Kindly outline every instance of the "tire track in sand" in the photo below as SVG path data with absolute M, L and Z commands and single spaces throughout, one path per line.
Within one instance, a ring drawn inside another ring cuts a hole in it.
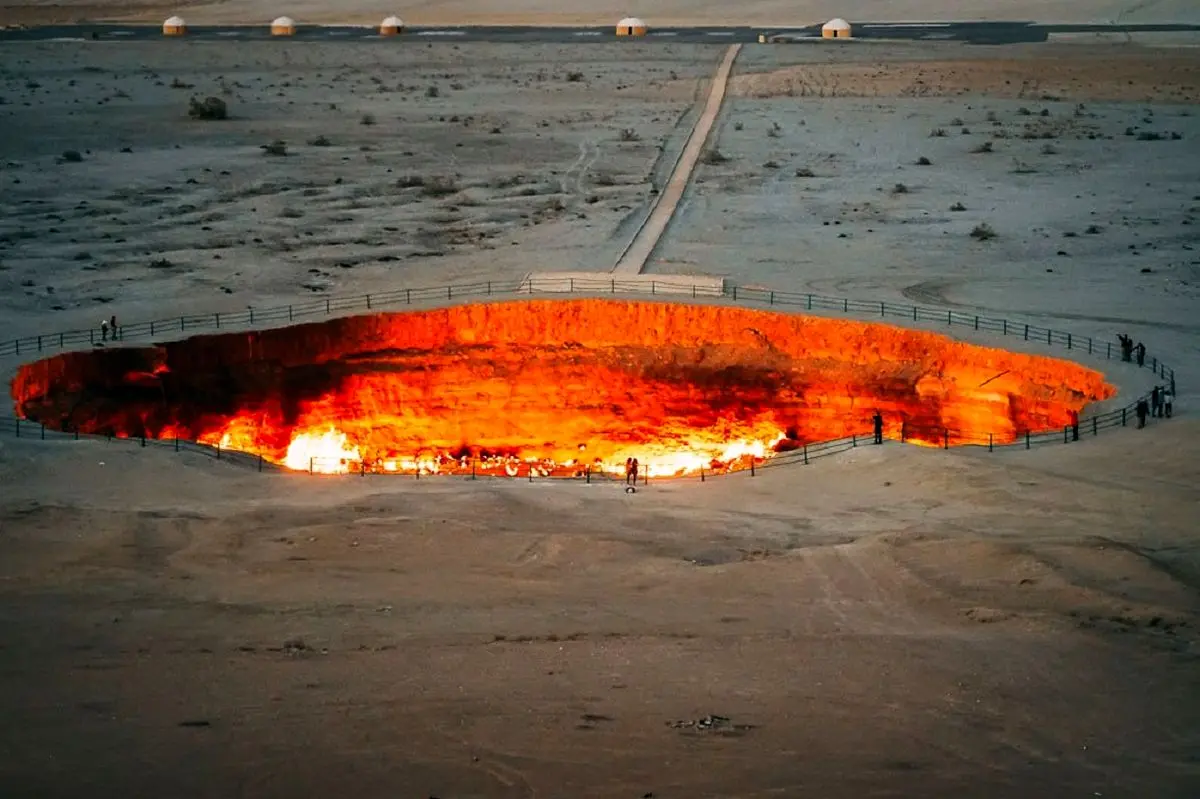
M 694 128 L 669 179 L 646 219 L 612 270 L 614 274 L 636 275 L 643 271 L 647 261 L 663 235 L 690 181 L 692 174 L 722 106 L 734 62 L 741 48 L 739 43 L 729 47 L 714 76 L 705 107 Z

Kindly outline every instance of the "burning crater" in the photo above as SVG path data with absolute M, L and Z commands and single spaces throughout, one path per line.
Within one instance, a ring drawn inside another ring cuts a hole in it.
M 327 472 L 366 469 L 392 471 L 569 474 L 590 470 L 621 471 L 627 457 L 636 457 L 651 476 L 726 469 L 806 443 L 871 432 L 874 412 L 882 413 L 887 436 L 942 445 L 946 429 L 951 443 L 1010 442 L 1024 432 L 1063 427 L 1085 404 L 1114 394 L 1101 374 L 1072 362 L 968 345 L 940 335 L 885 325 L 713 306 L 585 299 L 511 302 L 345 318 L 272 330 L 201 336 L 154 346 L 67 353 L 23 366 L 11 385 L 19 414 L 57 429 L 132 437 L 185 438 L 253 453 L 292 468 Z

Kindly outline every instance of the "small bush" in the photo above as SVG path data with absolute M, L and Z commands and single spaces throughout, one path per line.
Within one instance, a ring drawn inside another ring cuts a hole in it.
M 902 183 L 896 183 L 892 189 L 892 194 L 906 194 L 910 192 L 909 188 L 906 184 Z
M 816 176 L 812 169 L 805 167 L 801 167 L 803 168 L 798 168 L 795 172 L 795 176 L 799 178 L 812 178 Z
M 318 135 L 318 136 L 308 141 L 308 145 L 316 147 L 327 147 L 333 145 L 329 138 L 323 135 Z
M 228 118 L 227 105 L 222 99 L 210 96 L 200 100 L 194 97 L 190 99 L 189 104 L 188 116 L 193 119 L 209 121 L 224 120 Z
M 929 133 L 930 137 L 945 137 L 947 134 L 946 130 L 942 128 L 935 128 Z
M 1042 146 L 1040 152 L 1044 155 L 1053 155 L 1057 154 L 1057 150 L 1052 144 L 1046 144 Z
M 428 196 L 438 197 L 445 196 L 456 193 L 459 189 L 457 182 L 453 177 L 447 176 L 434 176 L 425 181 L 421 184 L 423 193 Z
M 625 142 L 635 142 L 641 140 L 639 135 L 633 128 L 623 128 L 619 135 L 619 140 Z
M 779 138 L 781 135 L 781 126 L 777 123 L 772 123 L 772 127 L 767 131 L 767 135 L 772 138 Z
M 1029 116 L 1032 114 L 1031 110 L 1026 107 L 1020 107 L 1017 111 L 1018 114 L 1022 116 Z
M 924 156 L 922 156 L 917 159 L 915 163 L 920 166 L 928 166 L 933 164 L 930 159 Z
M 1102 229 L 1100 226 L 1092 224 L 1087 227 L 1084 232 L 1089 235 L 1096 235 L 1102 233 Z
M 728 162 L 730 159 L 717 148 L 712 148 L 704 152 L 700 159 L 705 165 L 716 165 Z
M 266 155 L 277 156 L 288 156 L 286 143 L 282 140 L 275 140 L 267 144 L 259 145 Z
M 991 141 L 986 141 L 971 149 L 971 152 L 976 154 L 989 153 L 993 153 L 993 145 Z
M 583 72 L 579 71 L 569 71 L 566 76 L 566 82 L 581 82 L 584 80 L 584 76 Z
M 965 125 L 964 120 L 957 118 L 952 119 L 949 124 L 952 126 L 959 127 Z
M 368 113 L 364 113 L 360 119 L 360 124 L 367 126 L 371 126 L 375 125 L 377 121 L 375 115 Z
M 1141 141 L 1158 141 L 1165 138 L 1164 134 L 1154 131 L 1144 131 L 1137 133 L 1136 140 Z
M 973 228 L 970 232 L 970 237 L 979 241 L 984 241 L 992 239 L 997 236 L 996 232 L 986 223 L 980 223 Z
M 744 128 L 744 124 L 740 121 L 734 122 L 734 129 L 737 131 L 742 131 Z
M 61 153 L 60 158 L 60 162 L 71 163 L 78 163 L 83 161 L 83 156 L 78 150 L 66 150 Z
M 960 202 L 956 202 L 949 207 L 950 212 L 962 212 L 967 210 L 966 206 Z
M 425 96 L 429 98 L 435 98 L 440 96 L 440 91 L 436 85 L 432 85 L 427 88 L 425 92 Z

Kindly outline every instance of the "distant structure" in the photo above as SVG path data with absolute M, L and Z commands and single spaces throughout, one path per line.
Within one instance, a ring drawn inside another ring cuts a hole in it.
M 162 29 L 164 36 L 183 36 L 186 32 L 186 24 L 183 18 L 176 16 L 170 16 L 163 24 Z
M 271 24 L 271 35 L 276 36 L 291 36 L 295 34 L 296 28 L 294 20 L 286 16 L 282 16 L 275 19 Z
M 851 25 L 843 19 L 839 18 L 835 18 L 824 24 L 821 31 L 823 39 L 832 39 L 851 38 L 852 32 Z
M 382 21 L 379 30 L 381 36 L 393 36 L 398 35 L 404 31 L 404 22 L 397 16 L 389 16 Z
M 645 36 L 647 33 L 647 27 L 645 22 L 639 18 L 627 17 L 619 21 L 616 26 L 616 36 Z

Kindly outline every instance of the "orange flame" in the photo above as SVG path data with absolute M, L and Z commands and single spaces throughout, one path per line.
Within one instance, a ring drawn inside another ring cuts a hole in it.
M 499 303 L 347 318 L 268 331 L 204 336 L 154 347 L 65 354 L 23 366 L 12 384 L 19 414 L 63 429 L 168 438 L 174 436 L 253 453 L 290 468 L 318 472 L 484 473 L 510 476 L 623 472 L 626 458 L 638 458 L 643 475 L 664 476 L 733 468 L 806 443 L 870 433 L 875 412 L 883 416 L 886 436 L 933 444 L 1009 443 L 1024 432 L 1060 427 L 1087 404 L 1115 393 L 1101 374 L 1072 362 L 969 345 L 936 334 L 884 325 L 724 307 L 591 299 Z

